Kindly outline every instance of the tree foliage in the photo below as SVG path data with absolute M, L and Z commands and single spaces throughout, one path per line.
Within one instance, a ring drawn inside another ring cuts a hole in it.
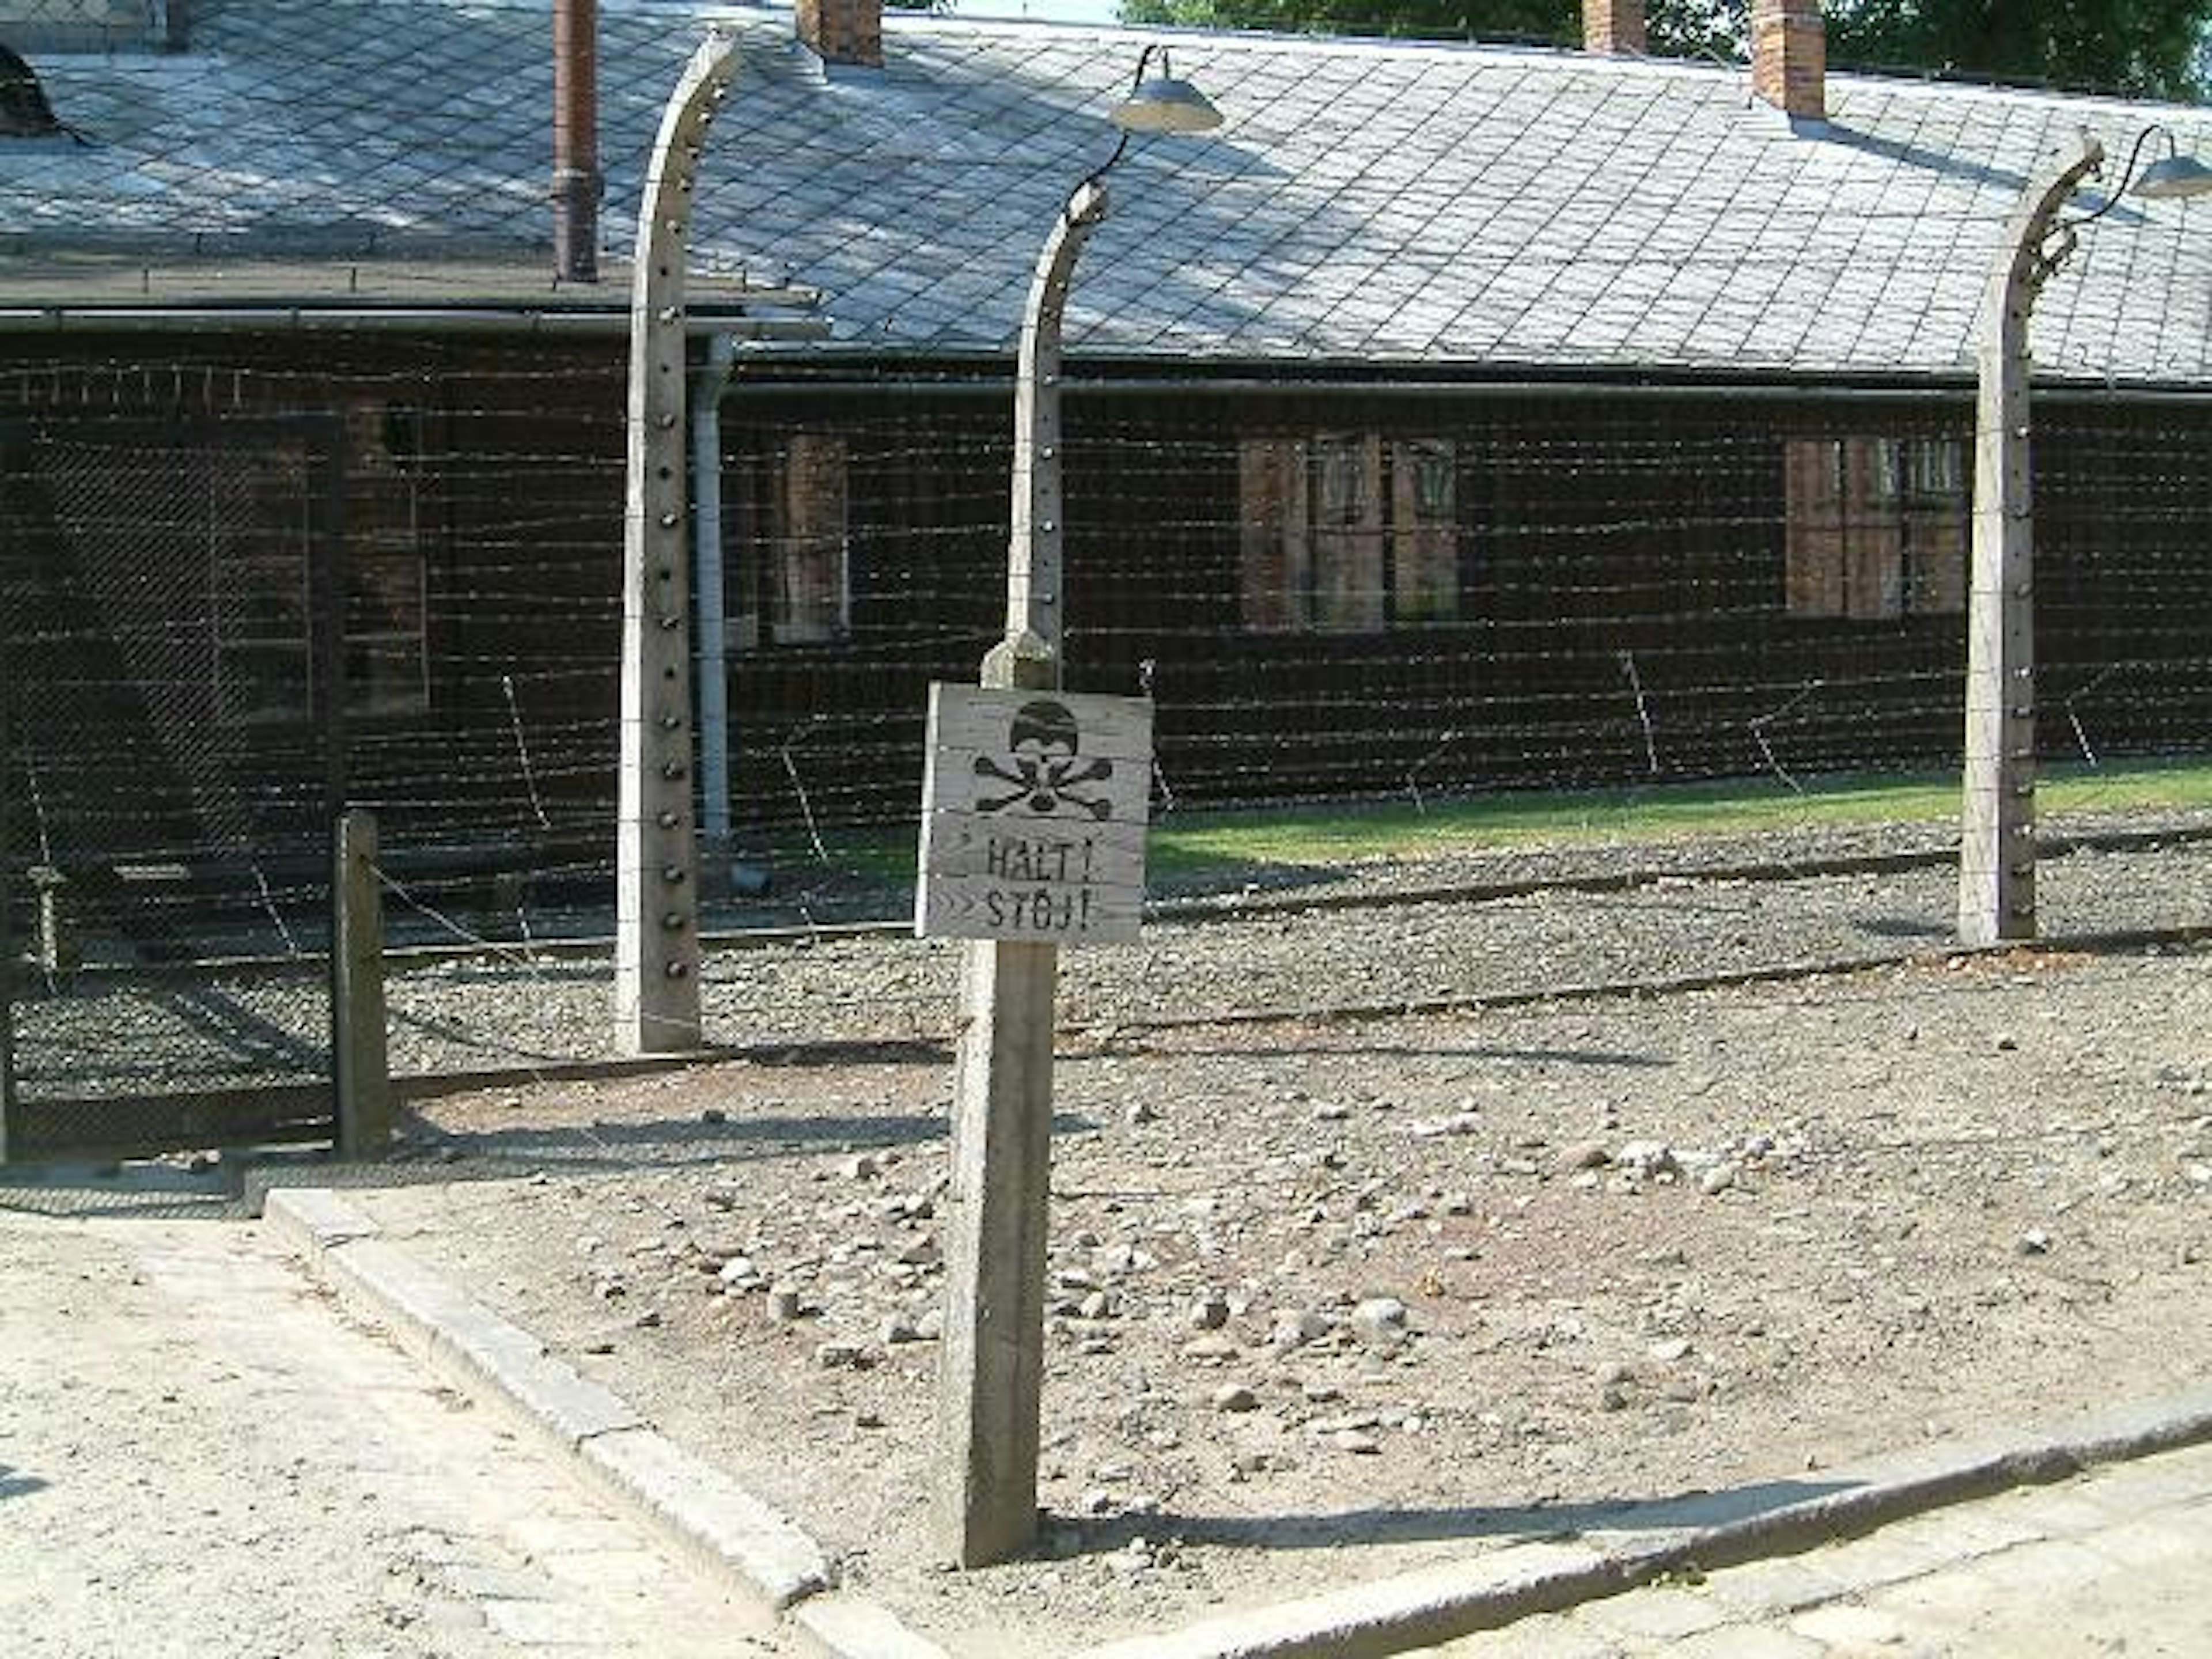
M 2200 92 L 2197 72 L 2198 49 L 2212 6 L 2204 0 L 2102 0 L 2101 3 L 2024 6 L 1987 0 L 1850 0 L 1832 6 L 1828 28 L 1830 57 L 1838 63 L 1916 68 L 2164 98 L 2191 99 Z
M 2198 96 L 2197 64 L 2212 0 L 2079 0 L 2079 3 L 2024 5 L 1990 0 L 1831 0 L 1826 6 L 1829 60 L 1833 66 L 1911 70 L 2174 99 Z M 1537 40 L 1572 46 L 1581 36 L 1580 0 L 1123 0 L 1122 15 L 1131 22 L 1433 39 Z M 1749 0 L 1650 0 L 1647 9 L 1651 51 L 1659 55 L 1716 54 L 1741 59 L 1747 52 Z

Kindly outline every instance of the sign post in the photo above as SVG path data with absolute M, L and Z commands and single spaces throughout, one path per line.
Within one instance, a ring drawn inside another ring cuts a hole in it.
M 957 1033 L 946 1242 L 946 1309 L 939 1365 L 937 1540 L 945 1555 L 963 1568 L 1006 1559 L 1035 1540 L 1058 932 L 1048 927 L 994 931 L 976 926 L 964 958 Z M 1085 242 L 1108 210 L 1105 187 L 1092 178 L 1072 191 L 1040 255 L 1027 300 L 1017 372 L 1006 634 L 982 664 L 982 688 L 1061 707 L 1062 557 L 1060 384 L 1061 327 L 1070 276 Z M 984 716 L 980 732 L 960 721 L 974 746 L 930 758 L 930 784 L 963 801 L 952 821 L 924 832 L 939 856 L 982 866 L 974 880 L 942 867 L 917 901 L 921 931 L 989 917 L 993 891 L 1009 918 L 1018 884 L 994 886 L 986 830 L 956 818 L 1004 816 L 1007 807 L 981 808 L 975 763 L 987 757 L 1025 779 L 1010 717 L 1003 728 Z M 1037 903 L 1034 881 L 1025 916 L 1032 921 L 1054 899 Z M 942 691 L 932 703 L 936 722 L 947 718 Z M 1051 764 L 1038 747 L 1030 758 L 1040 768 Z M 1085 784 L 1056 773 L 1081 796 Z M 1018 787 L 1000 778 L 997 795 Z
M 939 1517 L 945 1551 L 963 1567 L 1004 1559 L 1035 1536 L 1058 945 L 1133 939 L 1139 927 L 1151 777 L 1152 705 L 1147 701 L 1031 690 L 939 684 L 932 688 L 916 921 L 918 933 L 969 939 L 957 1045 L 939 1411 L 945 1482 Z

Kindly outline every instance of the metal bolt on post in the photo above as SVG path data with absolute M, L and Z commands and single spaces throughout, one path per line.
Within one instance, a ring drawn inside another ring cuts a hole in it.
M 622 1053 L 639 1054 L 696 1048 L 702 1036 L 698 969 L 697 842 L 693 812 L 690 605 L 684 477 L 688 387 L 685 318 L 686 219 L 695 182 L 692 168 L 732 72 L 733 40 L 714 33 L 693 54 L 669 100 L 649 164 L 640 214 L 631 317 L 617 866 L 616 1042 Z

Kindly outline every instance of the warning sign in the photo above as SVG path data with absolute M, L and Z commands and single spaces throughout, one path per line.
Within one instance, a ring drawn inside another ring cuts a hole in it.
M 1073 944 L 1127 941 L 1136 937 L 1143 897 L 1146 840 L 1151 787 L 1152 706 L 1149 701 L 1082 694 L 994 690 L 941 683 L 932 686 L 915 930 L 921 935 Z

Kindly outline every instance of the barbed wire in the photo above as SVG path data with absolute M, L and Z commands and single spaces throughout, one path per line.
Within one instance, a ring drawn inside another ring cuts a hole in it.
M 210 366 L 198 345 L 126 361 L 94 342 L 70 363 L 0 375 L 0 672 L 8 701 L 6 883 L 12 932 L 34 961 L 18 1060 L 40 1084 L 102 1064 L 83 969 L 169 984 L 196 959 L 312 962 L 326 948 L 330 815 L 343 802 L 380 813 L 387 874 L 424 908 L 395 902 L 395 944 L 494 942 L 482 972 L 536 986 L 541 941 L 605 936 L 612 897 L 622 435 L 599 401 L 621 378 L 605 361 L 483 347 L 335 362 L 319 374 L 246 361 Z M 1198 408 L 1177 389 L 1069 401 L 1067 442 L 1070 684 L 1153 697 L 1170 822 L 1229 805 L 1401 807 L 1426 815 L 1504 792 L 1596 788 L 1603 804 L 1664 801 L 1675 785 L 1733 777 L 1795 793 L 1846 773 L 1950 774 L 1960 739 L 1963 614 L 1959 587 L 1865 586 L 1856 615 L 1807 606 L 1792 562 L 1875 574 L 1924 555 L 1963 567 L 1963 497 L 1947 499 L 1944 539 L 1918 547 L 1911 503 L 1869 497 L 1814 527 L 1789 483 L 1793 446 L 1823 446 L 1874 468 L 1885 444 L 1964 443 L 1972 426 L 1965 402 L 1733 404 L 1691 392 L 1605 400 L 1485 390 L 1404 400 L 1294 384 Z M 811 927 L 896 915 L 907 899 L 927 684 L 972 678 L 1003 614 L 1008 448 L 1001 398 L 888 376 L 751 389 L 721 409 L 733 840 L 708 860 L 750 885 L 710 902 L 708 919 Z M 2212 720 L 2197 450 L 2205 447 L 2163 404 L 2055 398 L 2039 419 L 2039 602 L 2045 760 L 2071 760 L 2076 811 L 2116 804 L 2136 762 L 2203 751 Z M 942 1035 L 948 1009 L 936 966 L 902 986 L 866 968 L 790 1006 L 767 992 L 786 963 L 712 954 L 706 991 L 717 1040 Z M 1332 484 L 1314 468 L 1335 434 L 1358 436 L 1359 523 L 1303 530 L 1305 560 L 1338 559 L 1342 580 L 1293 584 L 1304 624 L 1262 625 L 1286 532 L 1244 493 L 1243 468 L 1304 446 L 1308 507 Z M 1427 568 L 1451 615 L 1397 614 L 1420 555 L 1407 507 L 1416 453 L 1449 453 L 1449 557 Z M 510 1032 L 501 1012 L 438 1017 L 448 1049 L 600 1054 L 604 1009 L 544 997 L 574 1033 Z M 793 433 L 837 437 L 847 468 L 830 562 L 786 472 Z M 301 429 L 264 495 L 222 507 L 231 458 Z M 150 1038 L 196 1075 L 222 1070 L 222 1022 L 195 1016 Z M 1693 924 L 1691 898 L 1656 892 L 1589 915 L 1583 926 Z M 1413 951 L 1346 1006 L 1419 1000 L 1433 969 Z M 220 701 L 229 665 L 259 670 L 284 707 L 236 718 Z M 2212 899 L 2187 872 L 2152 921 L 2186 928 L 2212 917 Z M 278 1024 L 312 1035 L 319 994 L 301 990 Z M 815 617 L 797 610 L 817 575 L 842 594 Z M 340 711 L 337 686 L 405 692 Z M 404 515 L 339 509 L 386 501 L 404 479 Z M 1223 870 L 1220 887 L 1303 874 Z M 1786 845 L 1776 863 L 1814 871 L 1815 855 Z

